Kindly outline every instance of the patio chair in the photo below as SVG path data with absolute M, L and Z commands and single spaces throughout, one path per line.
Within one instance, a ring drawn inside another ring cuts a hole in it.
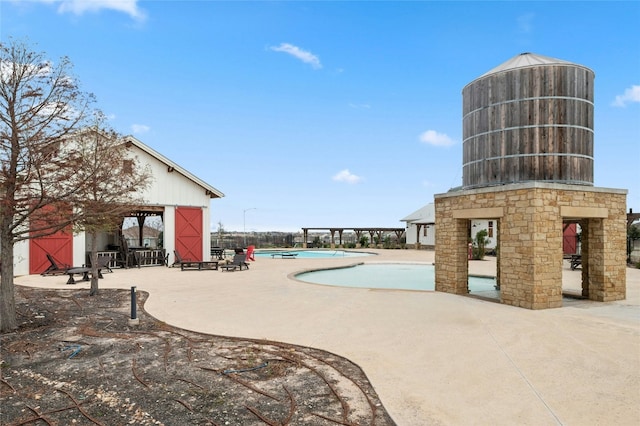
M 231 263 L 220 265 L 221 271 L 235 271 L 236 269 L 240 270 L 245 269 L 249 269 L 249 265 L 246 262 L 246 254 L 235 254 Z
M 254 253 L 255 249 L 255 245 L 251 245 L 247 247 L 246 260 L 256 261 L 255 260 Z
M 97 264 L 99 273 L 103 270 L 107 272 L 108 272 L 112 273 L 113 271 L 110 266 L 111 262 L 115 259 L 109 256 L 100 256 L 100 254 L 97 258 Z
M 212 258 L 216 258 L 219 260 L 223 260 L 224 258 L 224 249 L 223 249 L 220 247 L 212 247 L 211 250 L 211 256 Z

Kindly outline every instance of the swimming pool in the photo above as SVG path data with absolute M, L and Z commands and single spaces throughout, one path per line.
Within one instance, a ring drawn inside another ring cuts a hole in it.
M 426 264 L 394 263 L 367 263 L 353 266 L 304 272 L 296 275 L 295 278 L 304 282 L 334 286 L 364 288 L 431 291 L 435 290 L 435 277 L 434 266 Z M 495 278 L 469 276 L 469 292 L 495 292 Z
M 307 259 L 312 258 L 332 258 L 355 257 L 371 256 L 375 254 L 363 252 L 339 250 L 297 250 L 293 249 L 291 250 L 260 250 L 255 252 L 255 257 L 268 258 L 303 258 Z

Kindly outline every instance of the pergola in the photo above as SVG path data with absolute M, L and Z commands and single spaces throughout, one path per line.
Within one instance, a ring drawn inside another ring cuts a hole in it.
M 345 230 L 352 230 L 356 235 L 356 239 L 359 241 L 363 233 L 369 233 L 371 242 L 375 241 L 373 236 L 377 236 L 379 240 L 382 240 L 382 236 L 384 233 L 393 232 L 396 234 L 398 241 L 401 239 L 405 231 L 405 228 L 388 228 L 382 227 L 360 228 L 351 227 L 347 228 L 317 227 L 311 228 L 302 228 L 303 232 L 303 248 L 307 248 L 308 234 L 309 231 L 329 231 L 331 238 L 331 247 L 332 249 L 336 247 L 335 240 L 335 234 L 338 233 L 338 246 L 342 247 L 342 235 Z

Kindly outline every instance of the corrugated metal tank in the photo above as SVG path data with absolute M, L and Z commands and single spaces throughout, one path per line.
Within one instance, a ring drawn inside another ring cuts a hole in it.
M 593 174 L 594 72 L 585 67 L 556 59 L 524 52 L 478 78 L 463 88 L 463 189 L 531 181 L 542 181 L 593 186 Z

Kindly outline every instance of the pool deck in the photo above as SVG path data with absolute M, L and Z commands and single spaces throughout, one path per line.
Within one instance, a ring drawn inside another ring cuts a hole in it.
M 373 290 L 333 287 L 303 283 L 292 278 L 293 273 L 312 268 L 368 262 L 434 262 L 433 251 L 397 250 L 368 250 L 380 254 L 376 257 L 316 259 L 256 258 L 249 270 L 224 273 L 217 271 L 182 271 L 178 268 L 150 267 L 139 269 L 115 270 L 100 281 L 100 288 L 136 288 L 151 293 L 144 309 L 158 319 L 182 328 L 213 334 L 274 340 L 323 349 L 347 357 L 362 368 L 379 394 L 383 403 L 398 425 L 635 425 L 640 424 L 640 270 L 627 268 L 627 300 L 604 303 L 566 299 L 563 308 L 534 311 L 507 306 L 474 298 L 434 292 Z M 34 275 L 16 278 L 15 284 L 51 288 L 69 289 L 65 277 L 44 277 Z M 470 274 L 495 275 L 495 259 L 488 256 L 487 260 L 470 262 Z M 567 262 L 563 277 L 563 289 L 579 291 L 581 270 L 571 271 Z M 89 288 L 88 282 L 78 282 L 74 288 Z

